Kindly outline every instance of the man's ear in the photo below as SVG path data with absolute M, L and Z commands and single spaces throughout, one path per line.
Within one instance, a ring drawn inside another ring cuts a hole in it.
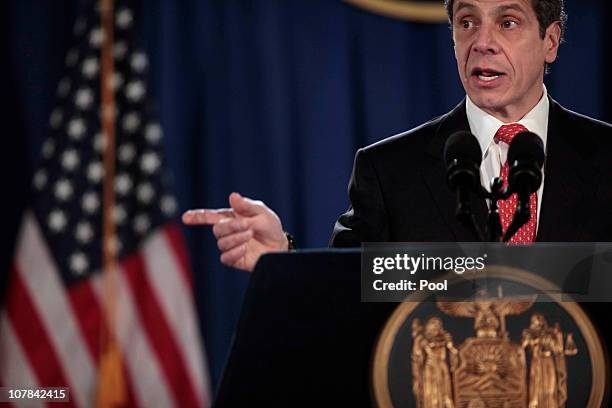
M 558 21 L 553 23 L 547 28 L 544 39 L 545 53 L 545 60 L 547 64 L 552 64 L 556 60 L 561 39 L 561 23 Z

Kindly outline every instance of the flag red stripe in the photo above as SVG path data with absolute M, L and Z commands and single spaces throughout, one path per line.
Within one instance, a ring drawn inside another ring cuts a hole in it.
M 164 229 L 166 240 L 170 245 L 172 250 L 175 254 L 178 261 L 181 267 L 181 272 L 189 287 L 192 291 L 194 286 L 193 281 L 193 276 L 191 271 L 190 264 L 183 236 L 179 226 L 174 223 L 169 223 Z
M 100 339 L 101 311 L 99 302 L 89 280 L 86 280 L 70 287 L 68 291 L 68 297 L 71 309 L 76 318 L 77 323 L 94 361 L 97 367 L 99 362 L 100 350 Z
M 51 387 L 70 387 L 67 380 L 54 348 L 41 321 L 39 314 L 35 308 L 31 296 L 23 282 L 16 266 L 13 266 L 13 279 L 7 293 L 6 305 L 8 318 L 26 354 L 40 386 Z M 74 406 L 71 401 L 67 406 Z
M 157 299 L 154 295 L 150 284 L 146 276 L 143 258 L 139 253 L 123 259 L 122 266 L 134 297 L 141 320 L 152 346 L 155 351 L 164 375 L 177 405 L 181 407 L 198 407 L 199 405 L 191 379 L 188 374 L 179 349 L 167 322 L 165 315 Z

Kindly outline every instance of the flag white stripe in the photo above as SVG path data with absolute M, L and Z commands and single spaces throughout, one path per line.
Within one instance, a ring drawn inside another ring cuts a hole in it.
M 177 406 L 165 380 L 158 360 L 151 346 L 145 331 L 140 321 L 132 293 L 123 269 L 119 268 L 117 283 L 117 291 L 116 295 L 117 303 L 117 314 L 116 331 L 119 343 L 137 403 L 142 407 L 152 407 L 169 408 Z M 92 279 L 92 286 L 100 304 L 103 304 L 103 283 L 100 275 L 96 275 L 96 279 Z
M 26 355 L 19 342 L 7 315 L 5 309 L 0 316 L 0 376 L 4 387 L 27 388 L 33 388 L 39 385 L 28 361 Z M 44 407 L 44 403 L 40 400 L 32 400 L 22 399 L 12 404 L 17 407 Z
M 41 318 L 41 322 L 56 352 L 71 390 L 71 397 L 77 405 L 83 407 L 90 406 L 94 399 L 96 371 L 95 366 L 66 297 L 65 289 L 53 260 L 49 253 L 38 225 L 32 213 L 28 211 L 25 215 L 18 243 L 16 261 L 18 271 L 32 299 L 34 306 Z
M 170 326 L 178 342 L 179 349 L 183 354 L 183 360 L 193 384 L 199 403 L 203 404 L 207 401 L 209 380 L 205 374 L 203 349 L 197 324 L 197 317 L 194 310 L 195 306 L 192 292 L 183 276 L 182 267 L 179 262 L 166 235 L 160 231 L 156 231 L 143 245 L 145 268 L 150 279 L 152 289 L 159 301 L 166 316 L 166 320 Z

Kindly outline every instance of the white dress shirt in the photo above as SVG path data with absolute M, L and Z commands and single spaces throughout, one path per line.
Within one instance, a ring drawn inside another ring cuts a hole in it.
M 483 158 L 481 166 L 481 184 L 490 192 L 490 180 L 494 177 L 499 177 L 502 165 L 506 162 L 508 150 L 508 145 L 502 142 L 496 143 L 494 137 L 500 127 L 512 123 L 504 123 L 485 112 L 475 105 L 468 96 L 466 100 L 466 111 L 471 132 L 475 135 L 480 145 L 483 154 Z M 546 88 L 544 86 L 543 96 L 536 106 L 520 120 L 516 123 L 523 125 L 530 131 L 539 136 L 542 140 L 546 151 L 549 112 L 549 101 Z M 542 183 L 538 191 L 537 225 L 539 225 L 541 202 L 544 185 L 544 177 Z

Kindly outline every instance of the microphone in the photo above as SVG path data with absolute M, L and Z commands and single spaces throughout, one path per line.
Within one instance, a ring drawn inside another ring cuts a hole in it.
M 530 195 L 538 190 L 542 182 L 542 169 L 545 158 L 544 148 L 543 143 L 539 136 L 531 132 L 522 132 L 515 136 L 509 147 L 508 156 L 509 171 L 508 176 L 508 187 L 511 192 L 517 193 L 518 200 L 516 213 L 504 237 L 504 242 L 506 242 L 530 219 L 531 211 L 529 207 L 530 199 Z
M 465 131 L 459 131 L 450 136 L 446 142 L 444 150 L 444 158 L 447 169 L 447 184 L 456 194 L 457 200 L 456 215 L 457 219 L 478 236 L 482 240 L 482 235 L 477 227 L 471 208 L 471 193 L 480 191 L 481 186 L 480 181 L 480 166 L 482 159 L 482 152 L 476 137 L 469 132 Z

